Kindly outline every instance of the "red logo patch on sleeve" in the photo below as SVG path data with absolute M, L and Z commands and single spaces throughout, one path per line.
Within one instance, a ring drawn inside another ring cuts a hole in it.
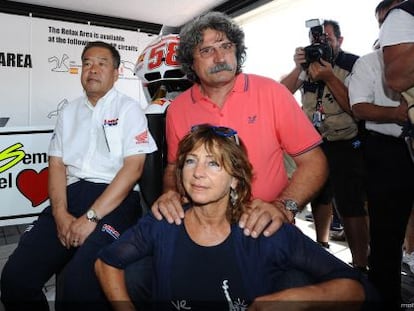
M 144 144 L 148 143 L 148 130 L 146 130 L 136 136 L 135 137 L 136 143 L 139 144 Z

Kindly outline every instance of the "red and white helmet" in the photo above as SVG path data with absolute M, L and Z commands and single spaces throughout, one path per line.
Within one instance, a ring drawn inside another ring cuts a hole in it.
M 170 34 L 168 35 L 163 35 L 159 36 L 149 44 L 139 56 L 135 66 L 135 74 L 145 83 L 151 83 L 167 79 L 183 79 L 184 75 L 180 69 L 180 66 L 176 58 L 176 53 L 179 42 L 179 36 L 176 34 Z
M 179 42 L 179 34 L 169 34 L 165 35 L 160 35 L 147 46 L 139 56 L 136 63 L 134 73 L 143 83 L 144 91 L 148 100 L 152 97 L 159 87 L 162 84 L 166 85 L 169 92 L 179 92 L 184 90 L 190 86 L 191 84 L 182 71 L 176 55 Z M 183 90 L 183 85 L 185 86 Z

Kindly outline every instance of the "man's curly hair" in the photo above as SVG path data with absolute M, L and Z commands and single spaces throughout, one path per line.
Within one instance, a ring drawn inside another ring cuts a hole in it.
M 242 66 L 245 60 L 246 52 L 246 48 L 244 42 L 244 33 L 239 25 L 238 25 L 228 16 L 223 13 L 212 11 L 214 12 L 209 12 L 195 18 L 191 21 L 184 25 L 180 32 L 180 41 L 177 53 L 177 58 L 182 67 L 182 71 L 186 74 L 188 79 L 197 83 L 201 82 L 192 67 L 194 59 L 193 55 L 197 45 L 203 42 L 203 32 L 207 29 L 212 29 L 224 33 L 231 42 L 235 44 L 236 48 L 236 53 L 237 63 L 236 74 L 242 73 Z

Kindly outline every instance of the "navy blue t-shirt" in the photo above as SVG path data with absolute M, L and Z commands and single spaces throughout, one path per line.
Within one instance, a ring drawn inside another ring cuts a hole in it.
M 247 295 L 243 285 L 240 269 L 237 264 L 233 238 L 231 233 L 220 245 L 207 247 L 199 245 L 192 240 L 185 229 L 182 225 L 176 241 L 175 250 L 173 260 L 171 282 L 172 293 L 174 298 L 172 302 L 172 309 L 183 309 L 191 307 L 191 310 L 247 310 L 248 302 L 243 298 Z

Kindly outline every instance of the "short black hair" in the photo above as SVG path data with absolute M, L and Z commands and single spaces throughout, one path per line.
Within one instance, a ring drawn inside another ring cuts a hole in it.
M 108 49 L 111 53 L 113 61 L 114 69 L 118 69 L 120 65 L 120 55 L 118 51 L 115 47 L 108 43 L 101 41 L 91 41 L 87 43 L 87 44 L 84 48 L 81 56 L 81 60 L 83 60 L 85 52 L 89 49 L 93 47 L 100 47 Z

